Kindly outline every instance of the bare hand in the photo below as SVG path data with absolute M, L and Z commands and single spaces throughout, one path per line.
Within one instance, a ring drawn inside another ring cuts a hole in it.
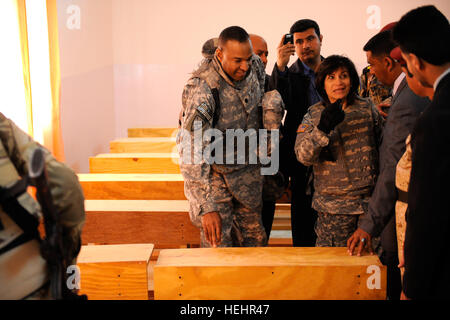
M 388 108 L 392 105 L 389 103 L 385 103 L 383 102 L 381 103 L 376 106 L 381 116 L 382 114 L 383 118 L 387 118 L 388 114 L 381 109 L 384 108 Z
M 405 293 L 404 293 L 402 289 L 401 293 L 400 300 L 411 300 L 411 299 L 407 297 Z
M 205 236 L 206 240 L 210 243 L 212 247 L 216 247 L 220 245 L 221 239 L 221 220 L 220 215 L 216 212 L 210 212 L 205 214 L 201 218 L 202 226 Z
M 284 71 L 286 67 L 289 62 L 290 56 L 295 54 L 295 47 L 292 43 L 283 44 L 285 36 L 283 36 L 277 48 L 277 62 L 276 64 L 279 71 Z
M 371 237 L 368 233 L 363 230 L 359 228 L 358 228 L 348 240 L 347 242 L 348 254 L 353 255 L 355 247 L 358 245 L 357 254 L 357 256 L 361 256 L 361 254 L 366 246 L 367 246 L 368 251 L 372 256 L 373 252 L 371 240 Z

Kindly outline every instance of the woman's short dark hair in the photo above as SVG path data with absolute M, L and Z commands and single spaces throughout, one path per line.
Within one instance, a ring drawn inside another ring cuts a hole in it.
M 331 55 L 322 61 L 318 69 L 315 82 L 316 88 L 317 91 L 324 101 L 328 103 L 330 102 L 326 93 L 324 83 L 327 76 L 335 71 L 340 68 L 345 68 L 349 74 L 351 87 L 347 97 L 347 103 L 352 104 L 356 98 L 360 82 L 359 76 L 353 63 L 351 60 L 344 56 L 336 55 Z

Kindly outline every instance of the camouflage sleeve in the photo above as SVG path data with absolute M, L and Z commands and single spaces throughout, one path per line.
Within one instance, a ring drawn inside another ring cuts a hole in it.
M 365 98 L 369 96 L 367 87 L 369 71 L 367 67 L 365 68 L 364 68 L 360 77 L 360 85 L 358 91 L 358 95 Z
M 298 128 L 296 140 L 295 145 L 295 151 L 298 161 L 306 166 L 310 166 L 318 162 L 320 153 L 323 147 L 327 146 L 329 143 L 329 139 L 327 135 L 316 127 L 319 119 L 315 119 L 312 114 L 310 108 L 304 117 L 302 122 Z M 319 116 L 322 113 L 318 113 Z
M 261 88 L 261 92 L 264 92 L 265 90 L 266 77 L 265 68 L 263 63 L 260 57 L 255 54 L 253 54 L 252 63 L 252 67 L 255 68 L 255 69 L 259 83 Z
M 35 141 L 8 119 L 9 130 L 12 134 L 13 139 L 9 139 L 12 144 L 9 150 L 17 150 L 21 159 L 19 164 L 21 172 L 28 174 L 28 164 L 31 160 L 32 152 L 38 147 L 42 148 L 44 152 L 49 185 L 50 190 L 56 210 L 60 213 L 60 220 L 63 227 L 63 240 L 66 244 L 66 250 L 74 250 L 73 256 L 67 251 L 68 256 L 74 257 L 78 254 L 79 246 L 81 242 L 80 236 L 85 219 L 84 198 L 83 192 L 77 176 L 73 170 L 63 163 L 56 160 L 48 150 Z
M 211 166 L 203 156 L 202 152 L 209 143 L 202 138 L 204 132 L 212 127 L 215 105 L 213 96 L 209 87 L 205 81 L 198 78 L 192 78 L 186 85 L 183 92 L 183 110 L 182 121 L 177 140 L 180 157 L 180 169 L 185 182 L 185 194 L 190 203 L 191 213 L 196 218 L 206 213 L 217 211 L 217 207 L 213 199 L 211 187 Z
M 282 119 L 284 114 L 284 104 L 280 94 L 277 90 L 273 90 L 265 93 L 262 101 L 263 115 L 263 125 L 265 129 L 272 130 L 280 128 Z

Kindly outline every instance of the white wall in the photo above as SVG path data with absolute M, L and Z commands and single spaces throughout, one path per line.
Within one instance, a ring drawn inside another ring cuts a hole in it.
M 89 172 L 89 156 L 93 156 L 99 153 L 109 152 L 108 142 L 116 137 L 115 131 L 114 92 L 113 81 L 114 77 L 113 62 L 112 23 L 112 4 L 110 0 L 87 0 L 67 1 L 57 1 L 59 31 L 61 74 L 61 118 L 66 163 L 78 172 Z M 80 29 L 69 29 L 66 22 L 72 15 L 66 12 L 71 4 L 76 4 L 81 10 L 81 18 Z
M 375 5 L 381 9 L 380 27 L 397 20 L 406 12 L 420 5 L 434 4 L 448 17 L 450 13 L 450 2 L 446 0 L 429 1 L 411 0 L 346 0 L 317 0 L 313 1 L 281 0 L 277 1 L 231 0 L 220 2 L 201 0 L 180 1 L 166 0 L 58 0 L 61 56 L 63 133 L 67 162 L 79 172 L 88 172 L 88 157 L 101 152 L 108 152 L 110 140 L 126 136 L 128 127 L 176 126 L 183 85 L 201 58 L 201 47 L 205 40 L 218 35 L 227 26 L 240 25 L 250 33 L 258 33 L 267 40 L 269 48 L 269 60 L 267 72 L 271 72 L 276 59 L 276 48 L 282 35 L 288 32 L 291 25 L 298 19 L 311 18 L 318 22 L 324 37 L 322 51 L 323 55 L 344 54 L 351 58 L 360 71 L 366 64 L 366 58 L 362 48 L 368 39 L 380 30 L 367 28 L 367 21 L 373 16 L 367 12 L 368 7 Z M 70 16 L 66 11 L 71 4 L 80 7 L 80 29 L 70 30 L 65 25 Z

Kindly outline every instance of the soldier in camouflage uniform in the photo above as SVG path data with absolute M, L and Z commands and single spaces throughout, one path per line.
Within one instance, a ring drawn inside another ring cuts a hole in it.
M 359 79 L 353 64 L 349 59 L 339 56 L 331 56 L 324 60 L 319 68 L 315 86 L 324 100 L 310 107 L 297 131 L 295 150 L 298 160 L 306 166 L 313 165 L 314 179 L 314 191 L 312 207 L 318 212 L 318 218 L 315 229 L 317 236 L 316 246 L 346 246 L 347 240 L 357 227 L 358 217 L 367 212 L 369 198 L 374 187 L 378 171 L 378 147 L 381 134 L 381 118 L 369 99 L 362 99 L 356 94 L 359 83 Z M 336 88 L 333 83 L 326 81 L 336 81 Z M 333 84 L 328 89 L 329 82 Z
M 276 202 L 283 194 L 286 188 L 286 182 L 282 173 L 279 170 L 276 174 L 270 175 L 264 175 L 263 180 L 263 188 L 262 195 L 263 199 L 262 210 L 262 220 L 264 228 L 266 232 L 267 238 L 269 238 L 272 226 L 275 210 Z M 265 89 L 266 93 L 263 102 L 264 110 L 262 115 L 263 121 L 263 127 L 268 130 L 275 130 L 279 133 L 282 120 L 284 113 L 284 104 L 280 94 L 275 90 L 269 92 L 269 77 L 266 73 L 265 80 Z M 253 52 L 261 58 L 265 68 L 267 64 L 267 45 L 264 39 L 257 35 L 251 34 L 249 35 L 252 45 Z M 202 47 L 202 56 L 206 59 L 213 59 L 218 45 L 218 38 L 213 38 L 206 41 Z M 270 139 L 267 144 L 270 146 Z M 270 165 L 265 166 L 270 168 Z
M 70 168 L 59 162 L 46 150 L 20 129 L 10 120 L 0 113 L 0 185 L 2 204 L 0 212 L 0 299 L 52 299 L 51 295 L 48 289 L 48 267 L 40 252 L 40 245 L 38 240 L 37 223 L 42 217 L 39 204 L 26 192 L 18 193 L 17 202 L 29 213 L 30 225 L 36 224 L 35 233 L 21 229 L 5 211 L 4 207 L 8 194 L 6 190 L 28 175 L 28 166 L 32 152 L 37 148 L 42 148 L 44 152 L 49 184 L 54 202 L 55 207 L 60 214 L 60 221 L 63 227 L 63 243 L 68 251 L 68 256 L 73 257 L 72 264 L 76 264 L 76 260 L 81 244 L 80 236 L 84 219 L 84 199 L 81 187 L 75 174 Z
M 392 87 L 384 85 L 377 79 L 375 75 L 370 73 L 370 66 L 364 68 L 361 77 L 361 85 L 359 91 L 359 95 L 364 98 L 370 98 L 375 106 L 383 102 L 389 102 L 389 99 L 391 96 Z
M 266 235 L 261 223 L 261 209 L 263 177 L 261 173 L 261 165 L 249 163 L 247 157 L 244 163 L 229 163 L 224 160 L 230 156 L 235 160 L 238 151 L 236 147 L 228 153 L 224 152 L 223 161 L 208 162 L 200 153 L 201 159 L 195 159 L 195 135 L 199 130 L 201 135 L 210 128 L 224 134 L 227 129 L 257 130 L 261 128 L 261 112 L 260 108 L 264 94 L 264 84 L 265 76 L 264 67 L 259 57 L 253 54 L 247 33 L 241 27 L 230 27 L 223 30 L 219 38 L 219 47 L 212 59 L 204 59 L 184 88 L 182 97 L 181 128 L 178 140 L 180 155 L 180 166 L 185 182 L 185 194 L 190 204 L 190 216 L 193 224 L 201 229 L 201 247 L 258 246 L 266 245 Z M 202 138 L 200 149 L 204 150 L 212 144 Z M 194 156 L 185 156 L 189 153 Z M 247 148 L 248 153 L 253 152 Z

